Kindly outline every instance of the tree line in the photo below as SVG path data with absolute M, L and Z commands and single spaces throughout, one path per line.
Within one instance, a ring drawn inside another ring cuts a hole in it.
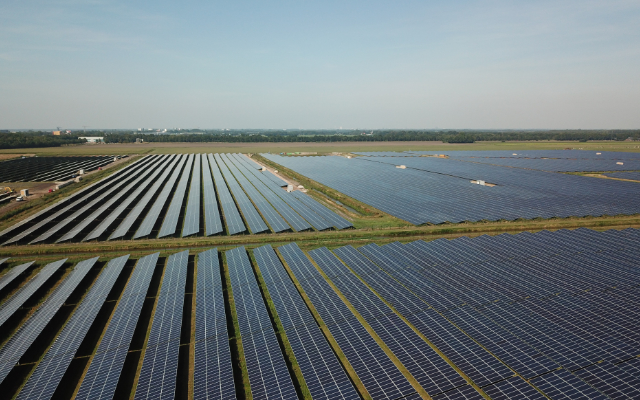
M 77 136 L 55 136 L 50 132 L 22 132 L 18 133 L 0 133 L 0 149 L 36 148 L 43 147 L 56 147 L 68 145 L 72 145 L 86 143 L 86 140 L 77 138 Z
M 83 136 L 103 136 L 106 143 L 135 143 L 138 138 L 146 142 L 309 142 L 346 142 L 361 141 L 365 142 L 384 141 L 440 141 L 450 143 L 471 143 L 481 141 L 532 141 L 545 140 L 568 141 L 605 140 L 621 141 L 630 137 L 640 141 L 640 130 L 564 130 L 530 131 L 459 131 L 451 130 L 443 131 L 421 130 L 380 130 L 367 133 L 356 131 L 349 131 L 345 134 L 337 131 L 301 131 L 276 131 L 266 130 L 262 132 L 247 132 L 238 130 L 226 134 L 219 131 L 205 131 L 197 133 L 163 134 L 147 134 L 139 132 L 114 132 L 94 131 L 83 133 Z M 0 149 L 9 149 L 43 147 L 54 147 L 86 143 L 75 135 L 54 136 L 49 132 L 0 132 Z

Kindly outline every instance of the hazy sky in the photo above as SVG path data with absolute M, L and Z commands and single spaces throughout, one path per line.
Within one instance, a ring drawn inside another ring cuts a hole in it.
M 375 1 L 324 0 L 320 1 L 111 1 L 1 0 L 0 5 L 0 128 L 80 128 L 196 127 L 205 128 L 595 128 L 640 128 L 640 1 L 609 0 L 543 1 Z

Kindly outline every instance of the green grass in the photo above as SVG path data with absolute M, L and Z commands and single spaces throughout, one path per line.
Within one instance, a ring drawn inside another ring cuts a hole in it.
M 88 155 L 149 154 L 196 153 L 214 153 L 218 152 L 253 153 L 270 152 L 274 153 L 289 152 L 316 152 L 320 153 L 343 152 L 384 151 L 436 151 L 469 150 L 542 150 L 571 148 L 587 150 L 640 152 L 640 145 L 636 142 L 600 141 L 579 142 L 575 141 L 521 141 L 499 142 L 479 142 L 468 144 L 453 144 L 438 142 L 348 142 L 320 143 L 298 142 L 268 143 L 180 143 L 104 144 L 97 145 L 89 144 L 72 146 L 45 148 L 11 149 L 0 149 L 0 154 L 35 154 L 39 156 L 74 155 Z

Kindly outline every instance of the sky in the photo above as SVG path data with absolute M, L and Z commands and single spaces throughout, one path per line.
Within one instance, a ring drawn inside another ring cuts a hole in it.
M 80 128 L 95 129 L 176 128 L 437 129 L 640 129 L 640 0 L 475 1 L 349 0 L 194 1 L 4 0 L 0 4 L 0 129 Z

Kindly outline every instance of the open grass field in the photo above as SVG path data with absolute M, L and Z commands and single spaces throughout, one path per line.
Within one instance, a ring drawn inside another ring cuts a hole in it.
M 480 142 L 469 144 L 452 144 L 433 141 L 407 142 L 393 142 L 346 142 L 324 143 L 208 143 L 156 143 L 134 144 L 89 144 L 74 146 L 47 148 L 21 149 L 10 149 L 0 150 L 0 154 L 23 154 L 28 153 L 40 156 L 68 155 L 137 154 L 167 154 L 200 152 L 205 153 L 251 153 L 270 152 L 275 153 L 304 151 L 321 153 L 371 151 L 406 151 L 489 150 L 545 150 L 570 148 L 574 149 L 640 152 L 640 142 L 617 142 L 607 141 L 579 142 L 575 141 L 495 142 Z

